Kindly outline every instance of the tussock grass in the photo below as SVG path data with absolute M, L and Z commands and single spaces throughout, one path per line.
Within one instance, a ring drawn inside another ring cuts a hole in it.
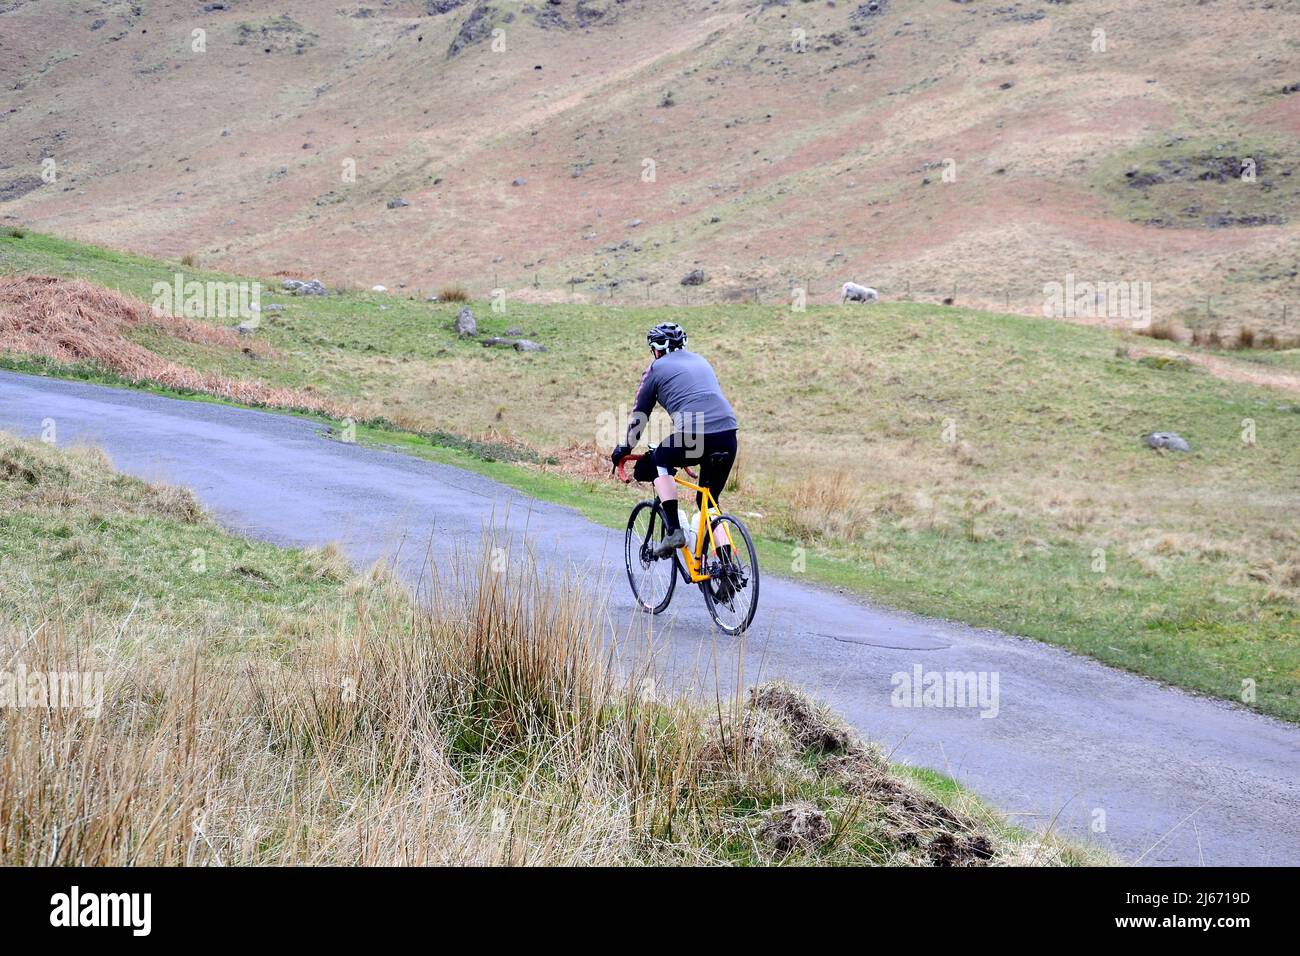
M 481 562 L 471 579 L 435 578 L 419 604 L 383 565 L 353 576 L 335 550 L 311 554 L 267 548 L 250 557 L 174 492 L 115 475 L 93 451 L 66 452 L 0 435 L 0 455 L 16 467 L 0 474 L 5 510 L 54 534 L 64 526 L 103 552 L 97 562 L 60 561 L 52 577 L 10 580 L 0 620 L 0 659 L 3 671 L 104 673 L 103 707 L 94 718 L 76 709 L 45 706 L 0 707 L 0 863 L 5 865 L 490 864 L 868 864 L 969 865 L 1077 862 L 1080 850 L 1013 830 L 968 794 L 930 787 L 893 767 L 840 720 L 793 687 L 770 683 L 712 708 L 653 692 L 650 671 L 615 661 L 583 596 L 522 559 L 500 574 Z M 86 600 L 91 584 L 122 591 L 105 564 L 148 565 L 143 551 L 158 547 L 184 552 L 195 532 L 204 534 L 211 555 L 205 573 L 185 570 L 170 552 L 149 574 L 164 579 L 165 602 L 127 593 Z M 42 559 L 39 542 L 6 520 L 0 523 L 0 546 L 25 566 Z M 248 584 L 229 571 L 254 566 L 270 591 L 251 609 L 242 606 Z M 87 524 L 117 523 L 115 534 L 96 537 Z M 168 531 L 161 543 L 149 530 L 159 521 Z
M 1212 328 L 1208 330 L 1197 329 L 1193 331 L 1191 340 L 1193 345 L 1203 347 L 1215 349 L 1222 348 L 1224 344 L 1223 336 L 1217 328 Z
M 440 302 L 465 302 L 469 301 L 469 294 L 462 286 L 450 286 L 442 288 L 438 291 L 437 295 Z
M 1213 349 L 1232 349 L 1244 351 L 1254 349 L 1277 351 L 1285 351 L 1294 349 L 1300 346 L 1300 337 L 1270 329 L 1257 334 L 1251 326 L 1241 326 L 1235 336 L 1225 336 L 1219 328 L 1212 328 L 1207 330 L 1199 329 L 1192 332 L 1190 341 L 1192 345 Z
M 866 500 L 860 480 L 850 471 L 843 469 L 825 473 L 815 470 L 797 479 L 790 487 L 786 509 L 781 512 L 777 522 L 784 532 L 799 540 L 858 540 L 870 527 L 874 517 L 874 510 Z
M 1157 320 L 1138 330 L 1138 333 L 1150 338 L 1178 343 L 1188 340 L 1191 335 L 1183 324 L 1176 320 Z

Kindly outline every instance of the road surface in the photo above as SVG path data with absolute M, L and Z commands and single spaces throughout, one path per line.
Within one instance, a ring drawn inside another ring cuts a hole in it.
M 1300 865 L 1300 727 L 1260 716 L 1233 704 L 1197 697 L 1036 642 L 891 610 L 767 573 L 757 619 L 742 643 L 746 683 L 779 676 L 804 686 L 903 761 L 948 772 L 1027 827 L 1047 827 L 1102 844 L 1127 861 L 1149 864 Z M 622 534 L 595 525 L 570 509 L 532 499 L 477 474 L 396 453 L 330 440 L 320 425 L 302 419 L 117 389 L 0 372 L 0 429 L 33 437 L 52 418 L 59 444 L 91 443 L 102 447 L 125 473 L 190 487 L 225 527 L 288 547 L 337 542 L 359 564 L 396 554 L 402 572 L 415 579 L 427 554 L 479 553 L 484 527 L 507 516 L 511 531 L 526 535 L 540 560 L 561 569 L 577 569 L 605 599 L 604 614 L 617 636 L 652 634 L 664 680 L 678 683 L 735 682 L 740 642 L 713 629 L 697 590 L 680 586 L 669 611 L 654 619 L 635 610 L 622 568 Z M 914 675 L 973 672 L 997 683 L 997 695 L 980 706 L 898 706 L 894 674 Z

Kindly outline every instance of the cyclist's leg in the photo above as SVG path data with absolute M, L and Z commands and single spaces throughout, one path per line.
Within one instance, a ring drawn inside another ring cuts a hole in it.
M 652 478 L 654 487 L 663 509 L 667 535 L 655 552 L 661 557 L 684 545 L 686 538 L 680 522 L 676 481 L 674 477 L 676 469 L 684 464 L 683 456 L 685 451 L 679 435 L 673 434 L 655 448 L 651 455 L 641 460 L 638 465 L 647 465 L 642 474 Z
M 652 479 L 656 493 L 664 508 L 669 532 L 680 528 L 677 500 L 677 487 L 674 477 L 677 468 L 683 466 L 685 450 L 679 433 L 673 433 L 657 446 L 648 458 L 642 461 L 648 461 L 654 473 Z
M 663 510 L 668 530 L 672 531 L 679 525 L 676 504 L 676 487 L 672 469 L 655 463 L 654 451 L 635 462 L 633 469 L 633 478 L 637 481 L 651 483 L 657 496 L 665 506 Z M 666 502 L 672 502 L 671 507 Z
M 701 484 L 707 487 L 720 508 L 720 497 L 725 487 L 734 464 L 737 452 L 737 443 L 735 430 L 706 435 L 703 444 L 703 451 L 700 473 Z M 715 542 L 720 554 L 725 555 L 725 550 L 731 546 L 725 527 L 715 525 L 715 530 L 720 536 Z

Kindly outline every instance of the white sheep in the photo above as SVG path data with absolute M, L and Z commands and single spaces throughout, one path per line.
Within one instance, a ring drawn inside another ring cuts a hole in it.
M 842 303 L 847 301 L 868 302 L 878 301 L 879 297 L 877 290 L 850 282 L 845 282 L 842 287 Z

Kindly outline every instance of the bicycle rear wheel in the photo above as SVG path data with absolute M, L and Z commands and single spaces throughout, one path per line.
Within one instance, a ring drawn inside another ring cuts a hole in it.
M 632 509 L 625 535 L 625 563 L 630 585 L 637 602 L 645 609 L 656 615 L 668 607 L 674 591 L 677 577 L 674 556 L 656 558 L 652 551 L 666 535 L 666 527 L 662 511 L 657 501 L 646 500 L 639 503 Z
M 744 632 L 751 623 L 757 610 L 760 579 L 757 555 L 750 535 L 743 523 L 733 516 L 723 514 L 714 524 L 715 543 L 729 539 L 731 543 L 730 547 L 722 547 L 709 563 L 711 577 L 701 585 L 710 615 L 721 630 L 730 635 L 738 635 Z

